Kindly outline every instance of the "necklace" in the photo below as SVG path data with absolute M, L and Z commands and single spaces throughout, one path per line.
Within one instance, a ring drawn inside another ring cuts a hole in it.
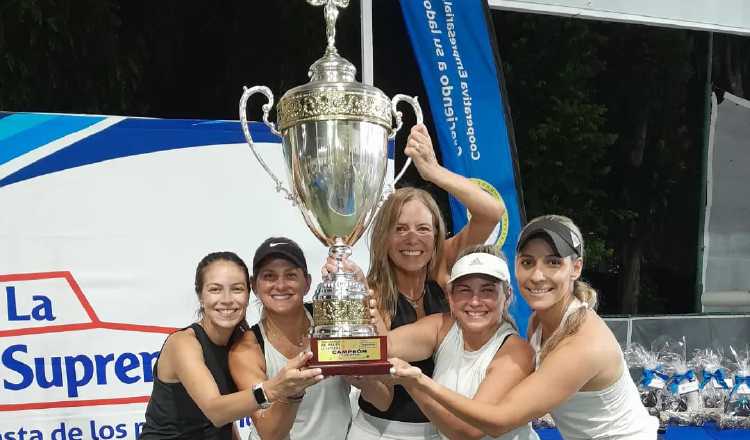
M 269 330 L 269 336 L 272 336 L 276 338 L 281 338 L 285 339 L 290 343 L 298 347 L 304 347 L 305 343 L 306 332 L 296 338 L 296 340 L 292 340 L 286 337 L 282 332 L 277 330 L 277 326 L 267 317 L 265 319 L 267 329 Z
M 413 299 L 405 294 L 403 295 L 412 306 L 412 307 L 416 308 L 420 304 L 426 293 L 426 285 L 425 285 L 422 292 L 418 297 Z

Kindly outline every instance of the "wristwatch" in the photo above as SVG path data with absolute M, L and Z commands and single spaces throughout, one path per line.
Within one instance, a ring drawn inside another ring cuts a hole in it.
M 262 409 L 267 409 L 272 405 L 268 398 L 263 388 L 262 382 L 257 384 L 252 387 L 252 391 L 255 399 L 258 405 Z

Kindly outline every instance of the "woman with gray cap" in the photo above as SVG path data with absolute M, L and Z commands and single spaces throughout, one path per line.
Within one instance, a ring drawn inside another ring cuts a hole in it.
M 533 219 L 522 230 L 518 241 L 515 268 L 516 277 L 522 295 L 534 311 L 529 324 L 530 343 L 536 351 L 536 370 L 496 402 L 488 403 L 471 400 L 426 383 L 418 389 L 483 431 L 496 436 L 549 412 L 564 439 L 655 439 L 659 421 L 649 415 L 641 403 L 636 387 L 629 374 L 620 346 L 607 326 L 594 310 L 597 298 L 596 291 L 579 279 L 583 267 L 584 247 L 583 238 L 577 226 L 567 217 L 550 215 Z M 396 376 L 413 376 L 416 372 L 396 367 Z
M 533 370 L 533 350 L 517 333 L 514 322 L 507 311 L 512 298 L 508 265 L 497 248 L 489 245 L 479 245 L 463 250 L 452 268 L 448 281 L 447 296 L 450 308 L 450 313 L 430 315 L 414 323 L 397 328 L 388 333 L 388 351 L 397 374 L 396 381 L 404 387 L 435 426 L 443 439 L 480 439 L 526 440 L 539 438 L 528 423 L 500 436 L 489 437 L 481 430 L 469 424 L 423 391 L 423 387 L 436 387 L 446 393 L 489 404 L 497 401 Z M 432 378 L 405 361 L 416 361 L 430 357 L 434 358 L 435 366 Z

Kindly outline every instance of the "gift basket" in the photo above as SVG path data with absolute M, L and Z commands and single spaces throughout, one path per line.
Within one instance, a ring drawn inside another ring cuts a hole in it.
M 732 379 L 732 385 L 727 397 L 723 415 L 719 418 L 718 425 L 722 428 L 750 428 L 750 349 L 746 344 L 743 349 L 737 349 L 734 347 L 730 346 L 731 362 L 736 369 Z
M 624 355 L 629 368 L 638 368 L 642 369 L 641 377 L 638 383 L 638 389 L 643 405 L 648 409 L 650 414 L 657 416 L 661 405 L 661 394 L 670 376 L 664 371 L 663 367 L 660 363 L 658 353 L 650 350 L 639 344 L 633 343 L 624 351 Z
M 675 424 L 683 426 L 692 425 L 702 425 L 705 421 L 701 413 L 703 407 L 699 390 L 699 381 L 687 358 L 686 342 L 684 336 L 679 339 L 666 338 L 658 349 L 659 363 L 663 365 L 664 371 L 670 375 L 666 385 L 662 390 L 659 400 L 659 417 L 662 424 Z

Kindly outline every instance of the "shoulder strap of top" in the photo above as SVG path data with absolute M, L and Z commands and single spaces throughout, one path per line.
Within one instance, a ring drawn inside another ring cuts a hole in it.
M 250 329 L 253 333 L 260 348 L 262 353 L 265 353 L 263 336 L 260 327 L 260 325 L 261 324 L 257 323 L 250 328 Z
M 423 302 L 426 314 L 428 314 L 447 312 L 449 309 L 448 303 L 445 294 L 439 284 L 433 280 L 428 280 L 425 287 L 426 287 L 425 297 Z
M 458 326 L 458 322 L 454 320 L 454 321 L 446 334 L 440 342 L 437 347 L 434 354 L 433 353 L 433 358 L 437 361 L 440 355 L 442 355 L 444 350 L 450 350 L 454 346 L 459 347 L 463 347 L 462 336 L 461 331 Z M 450 355 L 455 355 L 455 353 L 450 353 L 449 351 Z
M 313 313 L 314 304 L 312 303 L 303 303 L 304 308 L 312 315 Z
M 503 322 L 496 332 L 496 336 L 499 340 L 498 349 L 503 346 L 503 345 L 508 338 L 513 335 L 517 335 L 518 333 L 513 327 L 510 323 L 503 321 Z
M 204 347 L 208 344 L 206 343 L 210 341 L 205 331 L 201 325 L 197 323 L 194 323 L 189 326 L 194 332 L 201 346 Z

